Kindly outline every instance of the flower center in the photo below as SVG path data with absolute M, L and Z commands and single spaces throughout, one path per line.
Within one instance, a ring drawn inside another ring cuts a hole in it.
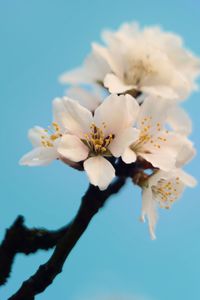
M 146 61 L 141 59 L 137 60 L 130 60 L 130 61 L 125 73 L 124 74 L 124 81 L 128 84 L 139 86 L 140 86 L 147 76 L 151 75 L 151 74 L 155 73 L 155 72 L 152 67 L 152 66 L 149 61 L 148 56 L 146 57 Z
M 179 195 L 178 191 L 178 187 L 180 183 L 180 181 L 179 177 L 177 177 L 171 180 L 165 180 L 163 179 L 159 180 L 156 186 L 152 186 L 152 191 L 155 198 L 158 202 L 159 203 L 161 208 L 164 208 L 169 209 L 174 202 L 178 199 Z
M 42 135 L 41 136 L 41 143 L 43 147 L 53 147 L 56 140 L 62 136 L 62 134 L 59 126 L 56 122 L 52 122 L 51 126 L 47 127 L 49 128 L 44 130 L 46 134 Z
M 96 155 L 111 156 L 111 154 L 108 148 L 108 147 L 115 137 L 114 134 L 105 135 L 104 130 L 106 127 L 105 123 L 102 123 L 102 128 L 97 127 L 95 124 L 91 124 L 90 128 L 91 130 L 89 133 L 84 135 L 84 139 L 82 139 L 83 143 L 89 147 L 91 156 L 92 155 Z
M 168 131 L 162 131 L 161 124 L 160 122 L 155 123 L 157 124 L 152 125 L 152 117 L 144 117 L 140 123 L 140 127 L 141 129 L 140 133 L 139 138 L 136 142 L 131 145 L 131 149 L 135 152 L 140 152 L 151 153 L 149 146 L 148 152 L 145 148 L 146 144 L 150 145 L 149 144 L 154 148 L 160 149 L 163 143 L 167 141 L 166 136 L 167 133 L 168 135 Z M 153 132 L 154 134 L 151 133 Z

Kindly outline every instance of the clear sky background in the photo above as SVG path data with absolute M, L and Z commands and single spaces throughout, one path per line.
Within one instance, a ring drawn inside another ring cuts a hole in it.
M 182 35 L 188 47 L 200 56 L 200 2 L 196 0 L 171 0 L 165 1 L 125 0 L 121 1 L 107 0 L 75 1 L 67 0 L 0 0 L 0 132 L 1 148 L 0 165 L 1 169 L 0 192 L 1 203 L 0 216 L 0 238 L 2 239 L 6 228 L 12 223 L 18 214 L 24 215 L 28 226 L 37 226 L 55 229 L 69 222 L 76 212 L 83 194 L 88 184 L 85 174 L 77 172 L 58 162 L 47 167 L 29 168 L 18 166 L 18 159 L 32 147 L 26 137 L 28 129 L 34 125 L 47 126 L 51 119 L 51 101 L 54 97 L 63 95 L 64 87 L 59 85 L 57 79 L 59 74 L 80 64 L 90 49 L 90 42 L 100 40 L 100 31 L 105 28 L 117 28 L 122 22 L 137 20 L 143 25 L 161 24 L 165 29 Z M 118 300 L 136 299 L 145 300 L 193 300 L 200 299 L 200 287 L 199 283 L 200 271 L 200 210 L 199 187 L 187 190 L 181 200 L 173 206 L 173 210 L 160 212 L 159 223 L 157 227 L 157 241 L 150 241 L 147 226 L 138 221 L 141 205 L 140 189 L 134 188 L 130 182 L 120 195 L 111 199 L 104 209 L 95 217 L 69 257 L 62 273 L 44 293 L 35 298 L 39 300 L 102 300 L 103 295 L 125 295 Z M 26 257 L 18 254 L 9 283 L 0 290 L 0 299 L 5 300 L 16 291 L 23 281 L 35 272 L 39 265 L 47 260 L 52 252 L 40 252 L 36 255 Z M 194 124 L 194 131 L 191 137 L 200 151 L 200 93 L 195 93 L 184 105 L 192 117 Z M 199 171 L 200 159 L 198 155 L 186 169 L 199 179 Z

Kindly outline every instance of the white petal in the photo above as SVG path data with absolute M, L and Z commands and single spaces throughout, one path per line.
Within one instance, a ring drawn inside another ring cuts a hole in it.
M 197 180 L 192 176 L 181 169 L 178 169 L 177 172 L 175 171 L 176 176 L 178 176 L 183 183 L 187 186 L 191 187 L 195 187 L 197 184 Z
M 122 159 L 125 163 L 129 164 L 135 162 L 137 158 L 137 156 L 135 152 L 128 147 L 127 147 L 122 155 Z
M 104 78 L 107 73 L 110 72 L 110 67 L 108 63 L 98 52 L 93 49 L 92 53 L 88 56 L 84 64 L 85 64 L 85 68 L 86 68 L 89 75 L 88 77 L 90 78 L 90 82 L 96 83 L 96 82 L 100 81 L 103 83 Z
M 145 144 L 143 144 L 142 149 L 137 153 L 151 163 L 155 167 L 157 167 L 165 171 L 169 171 L 182 163 L 187 162 L 193 155 L 191 150 L 191 146 L 186 137 L 177 133 L 173 132 L 162 131 L 158 131 L 154 125 L 155 129 L 151 131 L 152 136 L 152 140 L 150 140 Z M 157 147 L 155 144 L 158 142 Z M 161 119 L 159 123 L 162 123 Z
M 90 181 L 93 185 L 98 186 L 100 190 L 105 190 L 111 182 L 115 176 L 115 170 L 109 161 L 101 156 L 95 156 L 97 157 L 92 157 L 88 159 L 84 162 L 84 168 L 88 176 Z
M 94 48 L 93 50 L 86 58 L 82 66 L 81 67 L 71 71 L 65 73 L 60 76 L 59 81 L 62 83 L 69 83 L 73 84 L 86 83 L 94 83 L 98 81 L 103 81 L 104 78 L 106 73 L 110 72 L 110 67 L 106 59 L 97 52 Z
M 86 159 L 88 157 L 89 149 L 88 147 L 84 145 L 84 144 L 77 136 L 66 134 L 61 139 L 61 140 L 59 144 L 58 151 L 61 155 L 70 160 L 76 162 L 82 161 Z
M 103 61 L 104 59 L 110 67 L 111 70 L 115 73 L 120 74 L 122 73 L 122 69 L 120 65 L 117 60 L 113 58 L 113 57 L 108 49 L 99 45 L 95 43 L 92 44 L 93 51 L 101 57 L 102 57 Z
M 58 154 L 54 147 L 47 148 L 45 147 L 37 147 L 23 156 L 20 160 L 19 163 L 21 165 L 32 166 L 36 166 L 47 165 L 57 158 L 58 158 Z
M 177 132 L 182 133 L 180 134 L 188 135 L 191 133 L 192 129 L 192 122 L 190 118 L 183 108 L 180 108 L 182 107 L 176 105 L 171 107 L 168 112 L 167 121 L 171 128 Z
M 139 135 L 139 130 L 135 128 L 130 127 L 123 130 L 117 134 L 116 135 L 114 139 L 109 146 L 109 149 L 111 152 L 115 157 L 119 157 L 124 153 L 125 149 L 138 139 Z
M 87 90 L 80 87 L 71 87 L 71 88 L 67 90 L 67 96 L 78 101 L 79 103 L 90 111 L 95 111 L 96 108 L 100 105 L 101 101 L 101 96 L 100 91 L 99 89 L 94 91 L 95 90 L 91 91 Z
M 164 151 L 154 151 L 154 153 L 138 153 L 138 155 L 139 155 L 149 162 L 156 168 L 160 168 L 161 170 L 168 171 L 172 170 L 175 166 L 176 161 L 176 157 L 174 155 L 170 154 L 166 151 L 162 150 Z
M 65 120 L 64 115 L 66 109 L 65 108 L 65 103 L 64 98 L 62 98 L 56 97 L 58 98 L 54 98 L 54 100 L 52 102 L 53 117 L 53 121 L 57 123 L 58 124 L 60 128 L 63 133 L 66 132 L 65 124 Z
M 105 132 L 109 134 L 110 133 L 116 134 L 123 129 L 132 126 L 136 118 L 139 111 L 139 106 L 137 102 L 134 98 L 129 95 L 123 96 L 125 95 L 118 96 L 113 94 L 106 98 L 102 104 L 96 109 L 94 116 L 94 121 L 97 126 L 101 127 L 103 122 L 105 122 L 106 126 Z
M 186 138 L 182 144 L 181 148 L 179 150 L 177 157 L 176 163 L 176 167 L 181 167 L 186 164 L 191 160 L 193 159 L 196 154 L 196 151 L 194 147 L 192 142 L 187 139 Z
M 133 85 L 126 85 L 120 78 L 113 74 L 107 74 L 105 77 L 104 82 L 104 86 L 109 89 L 110 94 L 111 93 L 120 94 L 126 92 L 126 91 L 134 89 L 136 87 Z
M 71 133 L 76 135 L 82 137 L 84 133 L 88 133 L 90 130 L 90 126 L 93 121 L 92 113 L 77 102 L 66 97 L 65 97 L 61 99 L 55 99 L 54 102 L 54 112 L 59 120 L 63 127 Z
M 78 84 L 83 83 L 93 83 L 99 81 L 103 81 L 104 78 L 106 73 L 110 72 L 110 68 L 107 62 L 103 57 L 93 50 L 87 57 L 84 62 L 82 66 L 78 68 L 65 73 L 60 76 L 59 81 L 62 83 Z
M 132 23 L 123 23 L 120 27 L 117 32 L 113 32 L 108 30 L 103 31 L 102 36 L 103 40 L 108 44 L 109 44 L 113 43 L 113 39 L 118 38 L 116 37 L 121 37 L 126 36 L 131 38 L 135 38 L 137 34 L 138 35 L 141 35 L 140 28 L 139 29 L 139 24 L 135 22 L 130 22 Z
M 65 114 L 66 110 L 65 106 L 66 102 L 66 98 L 62 98 L 56 97 L 58 98 L 54 98 L 54 100 L 52 102 L 53 118 L 54 121 L 58 123 L 62 126 L 63 130 L 66 130 L 66 125 L 65 127 L 66 119 Z
M 160 123 L 161 127 L 164 122 L 165 122 L 168 111 L 169 107 L 170 109 L 170 104 L 168 100 L 158 97 L 156 97 L 148 96 L 145 100 L 143 104 L 142 103 L 141 108 L 138 119 L 138 127 L 141 128 L 142 126 L 142 120 L 143 122 L 145 118 L 151 118 L 151 131 L 154 131 L 154 126 L 155 128 L 157 123 Z M 145 123 L 144 126 L 146 126 Z
M 162 146 L 161 152 L 165 151 L 166 153 L 166 157 L 170 157 L 171 156 L 176 158 L 176 167 L 181 166 L 186 163 L 193 158 L 196 152 L 194 148 L 192 143 L 183 135 L 179 134 L 175 132 L 169 132 L 169 133 L 165 135 L 164 133 L 160 134 L 167 139 L 166 143 Z
M 152 193 L 150 188 L 144 188 L 142 195 L 142 209 L 141 220 L 144 221 L 145 221 L 145 217 L 146 215 L 148 220 L 149 226 L 149 231 L 152 239 L 154 239 L 156 238 L 155 233 L 155 228 L 157 221 L 156 203 L 155 202 L 153 199 Z
M 44 128 L 38 126 L 34 126 L 36 127 L 30 129 L 28 132 L 28 137 L 34 147 L 38 147 L 41 146 L 41 136 L 47 136 L 49 135 L 45 132 Z
M 141 88 L 141 92 L 142 91 L 147 94 L 161 97 L 167 99 L 169 102 L 170 100 L 168 99 L 178 99 L 178 97 L 177 93 L 174 92 L 173 89 L 165 86 L 160 86 L 157 85 L 153 86 L 145 86 Z
M 91 82 L 91 79 L 88 73 L 86 68 L 83 66 L 84 67 L 77 68 L 73 70 L 63 73 L 59 78 L 59 82 L 63 84 L 69 83 L 71 84 L 84 83 Z

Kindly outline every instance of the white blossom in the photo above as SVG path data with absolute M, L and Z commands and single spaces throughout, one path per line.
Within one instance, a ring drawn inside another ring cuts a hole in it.
M 185 151 L 183 155 L 187 157 L 187 149 L 194 148 L 186 137 L 176 132 L 171 131 L 167 130 L 165 126 L 170 106 L 168 102 L 162 99 L 162 101 L 158 101 L 155 97 L 148 97 L 142 105 L 140 111 L 137 121 L 136 128 L 138 135 L 130 144 L 121 155 L 124 162 L 127 163 L 131 163 L 135 162 L 138 157 L 140 157 L 151 163 L 153 167 L 158 168 L 165 171 L 168 171 L 174 168 L 176 164 L 177 157 L 184 148 Z M 184 157 L 180 159 L 185 159 Z
M 28 131 L 28 137 L 33 146 L 33 150 L 24 155 L 19 161 L 20 165 L 32 166 L 36 166 L 47 165 L 56 159 L 60 159 L 60 156 L 57 150 L 60 140 L 62 136 L 66 131 L 62 125 L 59 118 L 60 113 L 64 111 L 64 106 L 60 105 L 60 107 L 53 105 L 53 122 L 47 128 L 43 128 L 39 126 L 36 126 Z
M 104 32 L 103 37 L 106 46 L 104 47 L 94 43 L 92 46 L 92 52 L 87 58 L 82 67 L 64 74 L 60 78 L 61 82 L 76 84 L 81 82 L 94 83 L 99 82 L 109 89 L 110 92 L 119 94 L 132 90 L 164 97 L 170 99 L 183 99 L 188 96 L 190 92 L 196 88 L 195 80 L 200 72 L 200 60 L 184 48 L 180 37 L 172 33 L 164 32 L 158 27 L 151 27 L 141 30 L 137 24 L 126 24 L 120 27 L 118 31 L 114 32 Z
M 57 99 L 54 103 L 54 107 L 57 107 L 58 117 L 61 121 L 62 125 L 67 131 L 68 133 L 63 135 L 59 143 L 58 152 L 64 157 L 72 161 L 77 162 L 84 161 L 84 168 L 88 176 L 90 181 L 93 185 L 98 186 L 101 190 L 106 189 L 109 184 L 115 176 L 115 172 L 114 168 L 107 158 L 114 156 L 119 157 L 120 155 L 130 142 L 132 140 L 138 135 L 137 130 L 132 127 L 132 125 L 139 111 L 139 106 L 136 100 L 129 95 L 123 96 L 110 95 L 95 111 L 94 115 L 88 110 L 82 106 L 77 102 L 65 97 L 62 99 Z
M 21 158 L 19 163 L 22 165 L 32 166 L 36 166 L 47 165 L 53 161 L 54 160 L 59 158 L 59 155 L 57 151 L 57 147 L 62 134 L 60 127 L 57 122 L 53 122 L 51 126 L 47 129 L 37 126 L 29 130 L 28 135 L 29 138 L 32 144 L 34 149 L 26 154 Z
M 197 89 L 197 86 L 195 80 L 200 74 L 200 61 L 199 57 L 195 56 L 191 51 L 185 48 L 183 39 L 178 35 L 171 32 L 167 32 L 162 30 L 159 26 L 150 26 L 146 27 L 142 30 L 138 23 L 127 23 L 122 25 L 117 33 L 117 34 L 121 35 L 125 35 L 130 38 L 135 38 L 136 40 L 142 36 L 148 43 L 155 47 L 159 47 L 162 52 L 165 52 L 170 61 L 181 74 L 186 78 L 188 82 L 189 90 Z M 109 40 L 110 32 L 104 32 L 104 38 Z
M 175 169 L 169 172 L 159 171 L 158 170 L 155 174 L 151 175 L 149 179 L 145 182 L 143 186 L 142 199 L 142 209 L 141 220 L 145 222 L 145 216 L 147 216 L 151 238 L 154 239 L 156 238 L 155 233 L 155 228 L 157 221 L 157 207 L 169 209 L 174 202 L 179 199 L 183 192 L 186 186 L 193 187 L 196 185 L 196 180 L 191 176 L 182 170 L 180 169 Z

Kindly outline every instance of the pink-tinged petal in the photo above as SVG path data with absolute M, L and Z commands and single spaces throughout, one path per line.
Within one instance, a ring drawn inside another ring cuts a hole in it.
M 128 147 L 127 147 L 122 155 L 122 159 L 125 163 L 129 164 L 135 162 L 137 158 L 137 156 L 135 152 Z
M 133 85 L 128 85 L 123 82 L 120 78 L 115 75 L 110 73 L 105 76 L 104 82 L 104 86 L 109 89 L 109 92 L 112 93 L 118 94 L 123 93 L 125 92 L 133 89 L 137 87 Z
M 108 160 L 101 156 L 95 156 L 97 157 L 92 157 L 87 159 L 84 163 L 84 168 L 88 176 L 90 181 L 94 186 L 98 186 L 100 190 L 105 190 L 111 182 L 115 176 L 115 170 L 111 164 Z
M 139 130 L 135 128 L 130 127 L 123 130 L 117 134 L 109 146 L 109 149 L 113 155 L 113 156 L 118 157 L 119 157 L 124 153 L 125 149 L 137 140 L 139 136 Z
M 69 133 L 82 137 L 84 133 L 88 133 L 90 130 L 90 126 L 93 122 L 93 120 L 92 113 L 84 107 L 79 104 L 78 102 L 66 97 L 61 98 L 63 99 L 55 99 L 54 102 L 54 114 L 56 113 L 57 117 L 62 125 Z
M 59 155 L 55 149 L 56 148 L 50 147 L 49 148 L 43 147 L 37 147 L 23 156 L 20 160 L 19 163 L 20 165 L 29 166 L 44 166 L 50 164 L 53 160 L 57 159 Z
M 61 139 L 58 148 L 58 153 L 62 156 L 70 160 L 75 162 L 79 162 L 84 160 L 88 157 L 89 149 L 77 136 L 66 134 Z
M 128 95 L 124 95 L 118 96 L 113 94 L 113 95 L 108 96 L 103 102 L 96 110 L 94 116 L 94 120 L 95 124 L 99 127 L 102 127 L 102 123 L 105 123 L 106 127 L 104 131 L 105 131 L 106 134 L 112 133 L 113 134 L 117 134 L 123 129 L 132 126 L 134 122 L 135 121 L 139 111 L 139 106 L 136 100 L 132 96 Z

